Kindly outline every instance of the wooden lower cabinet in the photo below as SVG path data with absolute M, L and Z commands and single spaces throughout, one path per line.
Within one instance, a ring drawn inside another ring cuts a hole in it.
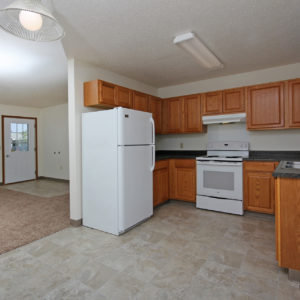
M 170 198 L 173 199 L 182 200 L 192 202 L 196 202 L 196 163 L 195 159 L 170 159 L 169 166 L 170 178 L 169 185 L 170 193 Z
M 169 160 L 160 160 L 162 161 L 157 161 L 156 164 L 153 174 L 153 206 L 156 206 L 165 202 L 169 199 Z
M 275 213 L 275 180 L 272 175 L 278 163 L 276 162 L 265 162 L 251 161 L 247 161 L 243 163 L 244 199 L 244 209 L 249 211 L 253 211 L 262 213 L 273 214 Z
M 292 178 L 276 178 L 276 211 L 275 215 L 276 227 L 276 256 L 279 266 L 300 271 L 300 192 L 300 179 Z

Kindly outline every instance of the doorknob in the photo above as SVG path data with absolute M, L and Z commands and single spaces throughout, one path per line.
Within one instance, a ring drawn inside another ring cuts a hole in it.
M 7 154 L 6 157 L 9 158 L 11 156 Z

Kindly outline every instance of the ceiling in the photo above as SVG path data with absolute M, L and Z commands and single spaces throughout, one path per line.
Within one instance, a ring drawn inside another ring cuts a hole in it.
M 96 64 L 104 68 L 157 87 L 161 87 L 215 77 L 292 63 L 300 61 L 300 9 L 299 0 L 163 0 L 88 0 L 82 6 L 82 0 L 54 0 L 54 5 L 62 23 L 66 27 L 67 34 L 63 42 L 65 50 L 68 56 L 73 56 L 85 61 Z M 226 66 L 223 70 L 211 72 L 204 70 L 194 59 L 172 43 L 173 38 L 178 35 L 189 31 L 195 32 Z
M 43 0 L 51 8 L 67 32 L 62 42 L 46 43 L 36 43 L 16 38 L 0 30 L 0 103 L 41 107 L 67 102 L 67 62 L 65 54 L 137 80 L 156 87 L 160 87 L 270 67 L 300 62 L 300 9 L 299 0 L 150 0 L 90 0 L 86 1 L 78 0 Z M 172 43 L 174 36 L 193 30 L 226 66 L 221 70 L 209 72 L 203 69 L 194 59 Z M 1 0 L 0 9 L 12 1 Z

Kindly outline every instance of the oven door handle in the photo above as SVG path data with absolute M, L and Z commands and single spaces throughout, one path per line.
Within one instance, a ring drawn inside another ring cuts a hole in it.
M 242 162 L 237 162 L 233 163 L 229 162 L 199 162 L 198 160 L 197 165 L 202 166 L 231 166 L 235 167 L 235 166 L 239 167 L 237 166 L 242 166 Z

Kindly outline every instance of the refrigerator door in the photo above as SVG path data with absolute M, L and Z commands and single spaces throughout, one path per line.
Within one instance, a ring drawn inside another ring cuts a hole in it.
M 152 114 L 144 112 L 118 107 L 118 145 L 144 145 L 155 144 L 155 133 L 154 122 L 152 118 Z
M 122 233 L 131 227 L 153 215 L 153 177 L 152 170 L 154 163 L 153 151 L 154 145 L 150 145 L 146 146 L 118 146 L 118 183 L 119 211 L 119 233 Z

